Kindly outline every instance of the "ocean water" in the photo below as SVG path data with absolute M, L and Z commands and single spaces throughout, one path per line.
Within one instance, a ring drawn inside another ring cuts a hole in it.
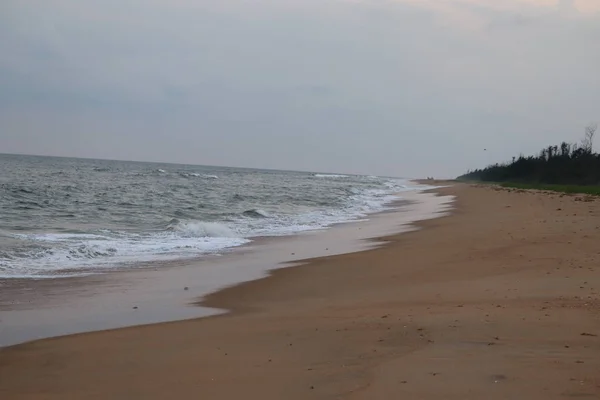
M 406 180 L 386 177 L 328 174 L 184 165 L 9 155 L 0 155 L 0 278 L 54 278 L 82 275 L 116 269 L 150 265 L 159 266 L 162 261 L 221 254 L 261 236 L 283 236 L 311 230 L 325 229 L 331 225 L 365 218 L 368 214 L 389 209 L 400 192 L 414 189 Z

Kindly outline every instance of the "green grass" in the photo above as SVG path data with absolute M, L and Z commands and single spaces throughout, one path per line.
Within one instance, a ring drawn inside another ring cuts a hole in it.
M 600 196 L 600 186 L 592 186 L 570 185 L 546 184 L 538 184 L 518 183 L 514 183 L 506 182 L 498 184 L 502 187 L 522 189 L 529 189 L 544 190 L 553 191 L 572 194 L 587 194 L 596 196 Z

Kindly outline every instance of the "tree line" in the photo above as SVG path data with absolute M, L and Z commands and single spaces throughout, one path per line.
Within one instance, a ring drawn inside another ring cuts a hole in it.
M 541 150 L 537 156 L 526 156 L 513 157 L 511 162 L 494 164 L 482 169 L 472 170 L 456 179 L 462 180 L 471 180 L 493 182 L 506 182 L 544 184 L 579 185 L 600 185 L 600 154 L 593 152 L 593 143 L 595 134 L 597 130 L 597 124 L 591 124 L 585 128 L 585 135 L 581 142 L 576 144 L 564 142 L 559 145 L 549 146 Z

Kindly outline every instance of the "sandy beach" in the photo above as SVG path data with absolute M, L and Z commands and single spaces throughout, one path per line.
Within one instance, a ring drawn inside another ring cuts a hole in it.
M 385 246 L 361 252 L 320 258 L 301 266 L 274 271 L 270 277 L 223 290 L 204 298 L 201 305 L 229 309 L 233 312 L 212 317 L 46 339 L 0 350 L 0 399 L 168 399 L 189 398 L 216 399 L 531 399 L 600 398 L 600 222 L 600 200 L 587 197 L 457 185 L 438 192 L 458 196 L 452 215 L 419 223 L 420 230 L 387 237 Z

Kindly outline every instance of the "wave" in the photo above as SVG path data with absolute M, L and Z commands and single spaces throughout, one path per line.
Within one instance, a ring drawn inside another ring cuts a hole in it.
M 252 210 L 247 210 L 242 213 L 243 216 L 254 218 L 269 218 L 270 216 L 266 211 L 259 209 L 250 209 Z
M 23 240 L 22 246 L 11 250 L 0 251 L 0 278 L 28 278 L 78 276 L 118 268 L 123 265 L 136 266 L 151 262 L 195 257 L 208 254 L 220 254 L 226 249 L 248 243 L 248 239 L 242 238 L 225 225 L 217 223 L 188 220 L 182 221 L 174 219 L 166 230 L 141 233 L 102 231 L 95 233 L 52 233 L 30 234 L 11 234 L 11 238 Z
M 260 200 L 256 196 L 248 194 L 244 194 L 236 193 L 230 196 L 231 201 L 241 202 L 243 201 L 252 202 L 256 200 Z
M 383 183 L 384 186 L 389 189 L 406 189 L 409 188 L 405 185 L 396 183 L 392 181 L 388 181 Z
M 314 177 L 319 178 L 329 178 L 333 179 L 346 178 L 350 178 L 350 176 L 349 175 L 337 174 L 313 174 Z
M 284 173 L 219 169 L 211 169 L 200 166 L 171 166 L 163 164 L 131 165 L 126 163 L 83 165 L 77 169 L 59 165 L 61 172 L 67 174 L 64 179 L 49 179 L 53 166 L 39 176 L 31 172 L 0 184 L 0 213 L 4 231 L 0 232 L 0 277 L 56 275 L 95 271 L 158 262 L 221 253 L 227 249 L 246 243 L 254 237 L 291 235 L 304 231 L 324 229 L 331 225 L 363 218 L 367 214 L 385 209 L 398 193 L 409 189 L 402 186 L 406 180 L 328 173 Z M 100 172 L 103 167 L 112 166 L 109 172 Z
M 117 249 L 113 247 L 107 247 L 103 249 L 96 246 L 92 246 L 83 244 L 73 249 L 70 249 L 67 258 L 70 259 L 93 259 L 101 257 L 109 257 L 117 253 Z
M 182 221 L 177 219 L 172 220 L 167 228 L 168 231 L 175 232 L 186 237 L 206 237 L 235 238 L 240 237 L 231 229 L 222 223 L 187 220 Z
M 196 178 L 209 179 L 218 179 L 218 176 L 214 175 L 204 174 L 196 173 L 180 172 L 180 176 L 187 178 L 191 178 L 192 177 Z
M 56 233 L 34 234 L 29 234 L 25 233 L 23 234 L 11 234 L 12 237 L 20 239 L 26 239 L 31 241 L 44 242 L 57 242 L 73 240 L 92 239 L 103 239 L 106 237 L 104 235 L 88 233 Z

